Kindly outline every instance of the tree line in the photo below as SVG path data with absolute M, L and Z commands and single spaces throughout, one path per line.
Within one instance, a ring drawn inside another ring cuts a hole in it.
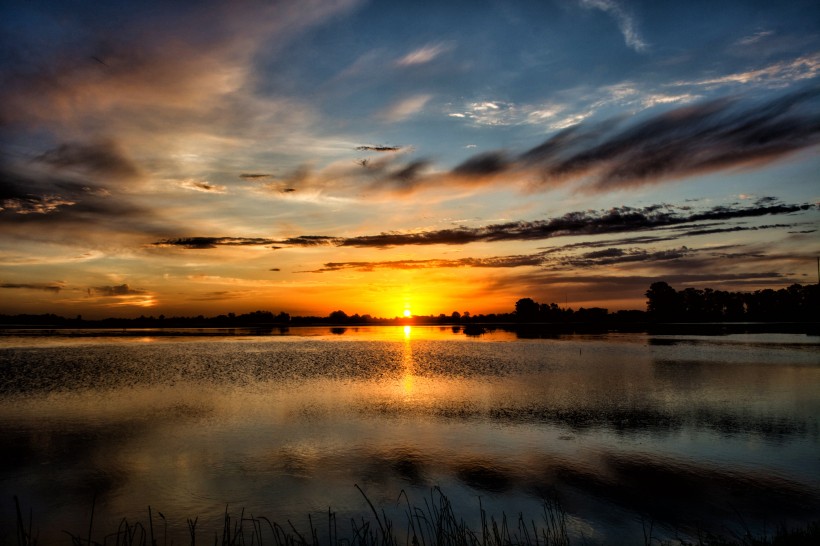
M 816 284 L 806 285 L 794 284 L 786 288 L 757 290 L 753 292 L 733 292 L 720 290 L 688 288 L 678 291 L 665 282 L 654 282 L 647 291 L 647 313 L 651 319 L 663 322 L 811 322 L 820 320 L 820 285 Z
M 276 326 L 338 325 L 457 324 L 526 324 L 539 323 L 562 324 L 587 324 L 665 322 L 817 322 L 820 308 L 820 284 L 805 285 L 795 284 L 778 290 L 766 289 L 753 292 L 732 292 L 719 290 L 688 288 L 678 291 L 665 282 L 659 281 L 651 284 L 646 293 L 646 310 L 622 310 L 611 312 L 605 308 L 595 307 L 574 309 L 553 303 L 539 303 L 531 298 L 522 298 L 516 301 L 513 310 L 507 313 L 473 314 L 467 311 L 425 316 L 383 318 L 357 314 L 349 315 L 342 310 L 333 311 L 327 316 L 292 316 L 284 311 L 277 314 L 260 310 L 242 314 L 231 313 L 208 317 L 201 315 L 189 317 L 142 316 L 135 318 L 110 318 L 98 320 L 84 320 L 81 316 L 67 318 L 52 314 L 0 315 L 0 324 L 22 326 L 125 328 L 178 328 L 187 327 L 202 328 Z

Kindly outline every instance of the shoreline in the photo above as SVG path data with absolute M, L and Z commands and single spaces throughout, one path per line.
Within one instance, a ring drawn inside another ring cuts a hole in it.
M 149 335 L 156 337 L 226 337 L 239 336 L 272 337 L 299 335 L 320 335 L 327 334 L 342 335 L 349 331 L 356 332 L 372 328 L 378 329 L 408 327 L 450 329 L 456 334 L 462 334 L 470 337 L 498 331 L 513 333 L 522 339 L 578 334 L 635 333 L 645 333 L 649 335 L 711 335 L 715 336 L 737 334 L 804 334 L 808 336 L 820 336 L 820 322 L 691 322 L 669 323 L 630 322 L 584 323 L 520 323 L 516 324 L 492 322 L 460 323 L 434 323 L 405 321 L 397 324 L 371 323 L 354 325 L 322 322 L 292 325 L 269 324 L 210 326 L 179 325 L 135 327 L 105 326 L 26 325 L 20 324 L 0 325 L 0 337 L 128 337 Z M 324 330 L 322 334 L 316 333 L 306 334 L 304 330 Z

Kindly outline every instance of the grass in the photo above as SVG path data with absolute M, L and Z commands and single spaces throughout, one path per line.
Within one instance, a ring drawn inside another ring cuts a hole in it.
M 523 514 L 511 522 L 503 512 L 499 520 L 488 514 L 479 500 L 480 520 L 479 528 L 471 529 L 456 513 L 451 502 L 438 487 L 433 488 L 421 507 L 412 505 L 405 492 L 401 492 L 399 499 L 405 506 L 405 525 L 398 530 L 384 512 L 376 509 L 361 488 L 356 485 L 370 508 L 371 518 L 350 519 L 348 531 L 340 533 L 336 514 L 328 509 L 326 526 L 319 527 L 308 514 L 308 533 L 302 533 L 287 519 L 287 527 L 266 518 L 245 514 L 244 509 L 235 517 L 225 507 L 221 530 L 208 531 L 197 528 L 198 519 L 187 519 L 188 546 L 209 546 L 212 540 L 214 546 L 540 546 L 571 546 L 567 525 L 567 516 L 557 500 L 542 500 L 541 522 L 525 521 Z M 65 531 L 69 546 L 184 546 L 169 539 L 166 519 L 163 514 L 148 507 L 148 525 L 139 522 L 131 523 L 123 518 L 117 529 L 95 538 L 94 519 L 95 498 L 87 528 L 82 534 Z M 820 520 L 799 529 L 788 529 L 784 526 L 778 527 L 772 535 L 754 536 L 748 529 L 742 534 L 728 537 L 705 534 L 693 542 L 686 539 L 661 539 L 654 537 L 652 525 L 644 525 L 644 546 L 815 546 L 820 544 Z M 0 544 L 23 546 L 37 546 L 38 538 L 31 509 L 25 517 L 16 496 L 16 541 L 0 540 Z M 582 536 L 578 544 L 589 544 Z

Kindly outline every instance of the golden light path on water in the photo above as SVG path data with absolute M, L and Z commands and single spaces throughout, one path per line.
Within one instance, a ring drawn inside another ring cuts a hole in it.
M 404 340 L 402 358 L 402 386 L 405 397 L 412 397 L 414 392 L 415 378 L 415 369 L 414 365 L 411 339 L 412 331 L 412 326 L 406 324 L 403 328 Z
M 129 338 L 86 338 L 4 339 L 0 346 L 0 362 L 8 380 L 0 385 L 0 439 L 14 450 L 0 482 L 61 530 L 86 517 L 91 497 L 97 491 L 97 519 L 115 526 L 123 515 L 142 514 L 149 503 L 174 519 L 182 534 L 186 517 L 219 516 L 227 504 L 282 522 L 332 507 L 346 518 L 368 509 L 352 484 L 360 484 L 373 502 L 390 509 L 403 489 L 418 503 L 433 486 L 441 486 L 469 518 L 480 496 L 487 507 L 512 513 L 536 509 L 541 494 L 554 489 L 564 495 L 574 531 L 590 538 L 624 530 L 641 537 L 634 514 L 646 509 L 659 519 L 678 520 L 694 509 L 698 518 L 720 522 L 726 506 L 796 516 L 803 506 L 820 506 L 820 473 L 816 464 L 820 382 L 817 342 L 804 336 L 651 337 L 644 334 L 571 335 L 544 339 L 522 339 L 501 330 L 473 338 L 456 329 L 405 325 L 387 328 L 293 329 L 286 335 L 169 338 L 143 331 Z

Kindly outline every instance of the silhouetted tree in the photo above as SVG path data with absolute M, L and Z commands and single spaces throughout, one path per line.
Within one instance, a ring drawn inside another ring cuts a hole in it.
M 608 309 L 596 307 L 590 308 L 585 308 L 581 307 L 574 315 L 573 318 L 575 322 L 596 323 L 606 321 L 608 314 Z
M 329 314 L 328 318 L 331 322 L 338 323 L 345 323 L 348 319 L 348 315 L 344 311 L 340 310 L 336 310 Z
M 647 311 L 654 319 L 663 321 L 676 320 L 681 320 L 681 299 L 675 289 L 665 282 L 661 281 L 650 284 L 649 288 L 645 294 L 647 298 Z
M 540 310 L 540 305 L 530 298 L 521 298 L 515 304 L 515 313 L 517 321 L 522 322 L 530 322 L 535 321 L 539 318 Z

